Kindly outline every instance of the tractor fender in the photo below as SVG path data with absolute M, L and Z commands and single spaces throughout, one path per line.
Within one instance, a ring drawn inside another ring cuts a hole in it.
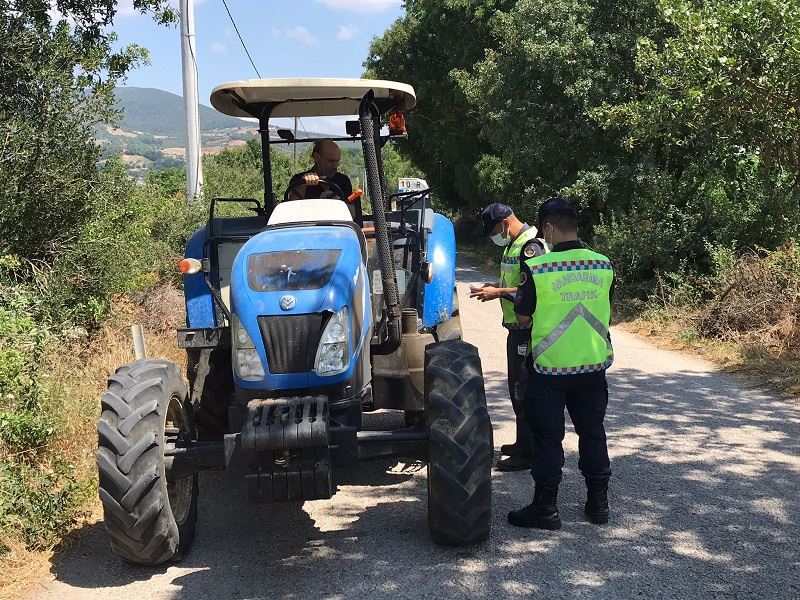
M 212 328 L 216 326 L 215 317 L 214 302 L 210 291 L 204 280 L 204 272 L 184 276 L 184 290 L 187 319 L 187 326 L 191 328 Z M 203 251 L 207 236 L 207 230 L 204 226 L 198 230 L 189 238 L 186 248 L 185 257 L 203 260 Z
M 453 302 L 455 279 L 456 245 L 453 223 L 447 218 L 440 214 L 435 214 L 430 232 L 427 237 L 427 261 L 433 266 L 433 275 L 431 283 L 423 284 L 423 304 L 422 319 L 424 327 L 432 327 L 448 320 L 453 314 Z

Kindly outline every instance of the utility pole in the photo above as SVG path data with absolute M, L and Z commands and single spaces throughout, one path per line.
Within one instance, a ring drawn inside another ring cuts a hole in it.
M 296 172 L 297 168 L 297 145 L 295 142 L 293 145 L 293 168 Z M 294 130 L 293 134 L 295 139 L 297 138 L 298 120 L 298 117 L 294 117 Z
M 183 93 L 187 123 L 187 133 L 185 159 L 187 178 L 187 201 L 191 202 L 202 194 L 203 178 L 201 160 L 201 142 L 199 120 L 196 53 L 194 15 L 194 0 L 180 0 L 181 36 Z

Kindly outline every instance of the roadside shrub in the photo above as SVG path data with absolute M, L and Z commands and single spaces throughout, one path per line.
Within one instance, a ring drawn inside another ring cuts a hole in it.
M 41 549 L 53 545 L 74 520 L 81 497 L 80 488 L 73 476 L 73 467 L 58 461 L 43 465 L 32 466 L 23 462 L 5 462 L 0 462 L 0 537 L 0 554 L 7 545 L 2 538 L 12 534 L 17 538 L 21 537 L 28 549 Z
M 800 247 L 795 243 L 790 243 L 778 250 L 758 253 L 751 251 L 730 262 L 721 262 L 721 271 L 718 276 L 719 286 L 714 298 L 703 312 L 700 321 L 700 332 L 705 336 L 731 340 L 740 340 L 748 337 L 779 353 L 800 353 Z

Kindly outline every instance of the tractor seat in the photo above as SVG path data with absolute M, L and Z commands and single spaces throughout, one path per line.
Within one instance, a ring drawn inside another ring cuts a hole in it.
M 277 204 L 268 221 L 268 225 L 275 225 L 289 223 L 316 222 L 332 221 L 353 223 L 353 218 L 347 205 L 339 199 L 304 199 L 300 200 L 285 201 Z

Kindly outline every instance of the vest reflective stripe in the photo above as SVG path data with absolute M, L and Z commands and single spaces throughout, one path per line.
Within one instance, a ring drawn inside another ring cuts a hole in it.
M 613 349 L 609 339 L 609 332 L 607 326 L 605 326 L 582 304 L 577 304 L 559 324 L 556 328 L 534 347 L 532 348 L 531 355 L 534 362 L 560 339 L 567 331 L 572 324 L 580 317 L 584 318 L 594 331 L 596 331 L 602 338 L 606 340 L 608 352 L 613 355 Z
M 531 335 L 531 354 L 535 372 L 551 375 L 566 375 L 602 371 L 613 363 L 613 349 L 608 338 L 610 315 L 609 293 L 613 279 L 613 269 L 609 260 L 604 256 L 586 249 L 576 249 L 533 258 L 526 261 L 532 273 L 537 299 Z
M 537 231 L 535 227 L 530 227 L 519 235 L 504 251 L 503 257 L 501 261 L 500 278 L 499 282 L 501 288 L 518 288 L 520 281 L 520 256 L 522 249 L 527 242 L 535 238 Z M 503 325 L 509 328 L 528 328 L 528 326 L 519 325 L 514 310 L 514 303 L 502 298 L 500 299 L 503 315 Z

